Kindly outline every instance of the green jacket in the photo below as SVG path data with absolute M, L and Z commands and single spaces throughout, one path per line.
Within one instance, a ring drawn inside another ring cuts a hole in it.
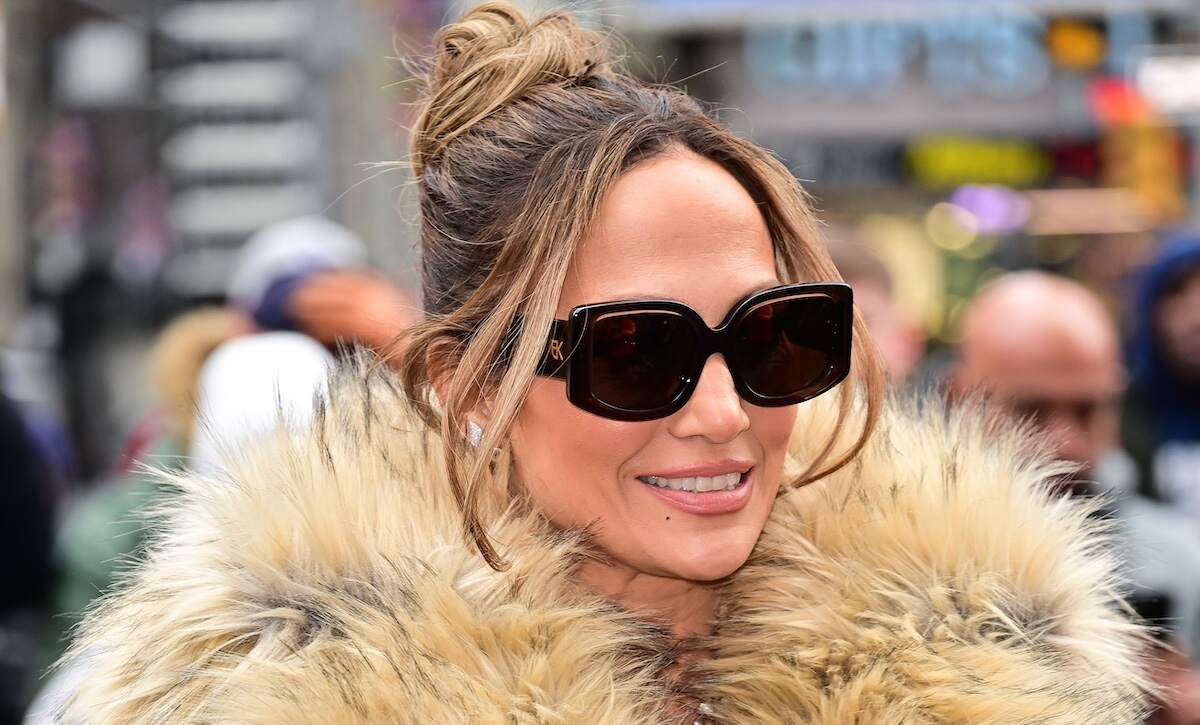
M 66 650 L 72 628 L 81 620 L 85 611 L 96 598 L 110 589 L 141 555 L 149 527 L 152 508 L 175 493 L 160 473 L 151 473 L 140 466 L 152 466 L 158 471 L 182 470 L 181 446 L 172 436 L 162 435 L 151 444 L 148 453 L 134 470 L 110 480 L 92 491 L 76 504 L 62 523 L 56 543 L 56 552 L 61 575 L 53 600 L 54 613 L 44 650 L 46 667 L 54 661 Z

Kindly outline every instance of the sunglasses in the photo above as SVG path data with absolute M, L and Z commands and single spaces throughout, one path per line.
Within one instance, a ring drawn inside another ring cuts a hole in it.
M 1085 427 L 1091 425 L 1099 413 L 1106 409 L 1112 409 L 1117 402 L 1112 396 L 1099 395 L 1094 397 L 1064 398 L 1060 399 L 1037 397 L 1020 397 L 1010 400 L 1008 404 L 1018 417 L 1031 420 L 1039 426 L 1044 425 L 1055 413 L 1064 414 L 1071 423 Z
M 784 285 L 753 293 L 734 305 L 718 328 L 709 328 L 697 312 L 681 302 L 665 300 L 620 301 L 573 307 L 566 320 L 555 320 L 537 374 L 566 381 L 567 399 L 576 407 L 605 418 L 623 421 L 644 421 L 666 417 L 681 409 L 692 396 L 708 357 L 721 353 L 727 363 L 738 395 L 752 405 L 770 407 L 793 405 L 816 397 L 840 383 L 850 371 L 852 331 L 852 290 L 843 283 L 809 283 Z

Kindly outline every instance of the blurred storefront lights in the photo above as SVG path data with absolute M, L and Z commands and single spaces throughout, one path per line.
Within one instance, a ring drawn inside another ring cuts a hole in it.
M 1024 230 L 1030 236 L 1043 236 L 1091 234 L 1122 234 L 1146 232 L 1154 227 L 1154 218 L 1134 191 L 1117 188 L 1095 189 L 1060 189 L 1031 191 L 1024 193 L 1030 204 L 1031 216 Z
M 1049 52 L 1056 63 L 1062 67 L 1083 72 L 1097 70 L 1106 59 L 1107 42 L 1102 32 L 1093 24 L 1070 18 L 1055 20 L 1048 25 L 1046 42 Z
M 949 202 L 942 202 L 934 205 L 927 214 L 925 220 L 925 229 L 930 240 L 939 247 L 948 251 L 961 251 L 970 245 L 975 239 L 979 231 L 978 219 L 968 210 Z
M 906 161 L 914 181 L 921 186 L 933 189 L 952 188 L 960 184 L 987 183 L 1017 187 L 1030 187 L 1044 182 L 1052 171 L 1051 161 L 1045 149 L 1030 140 L 998 138 L 960 134 L 935 134 L 916 138 L 908 144 L 905 153 Z
M 1012 232 L 1022 228 L 1030 217 L 1030 203 L 1023 195 L 1004 186 L 966 185 L 956 190 L 948 200 L 956 206 L 971 213 L 975 217 L 978 231 L 985 234 L 996 234 Z
M 940 329 L 944 315 L 942 290 L 945 284 L 943 255 L 928 242 L 923 226 L 908 216 L 875 213 L 866 215 L 856 229 L 892 273 L 896 302 L 910 318 L 918 321 L 927 333 L 934 334 Z

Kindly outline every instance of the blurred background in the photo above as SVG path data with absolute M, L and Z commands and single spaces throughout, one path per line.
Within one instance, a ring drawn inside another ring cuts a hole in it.
M 406 60 L 422 56 L 435 29 L 469 4 L 450 0 L 8 0 L 0 16 L 4 71 L 0 94 L 0 153 L 5 169 L 0 205 L 0 388 L 14 416 L 10 435 L 29 444 L 42 484 L 33 492 L 14 479 L 1 528 L 28 553 L 41 546 L 51 552 L 44 568 L 22 553 L 27 570 L 0 621 L 0 699 L 13 722 L 40 684 L 28 677 L 57 653 L 56 638 L 107 579 L 111 562 L 134 551 L 128 517 L 136 460 L 166 461 L 204 447 L 190 438 L 198 375 L 213 348 L 249 330 L 300 330 L 326 348 L 338 339 L 381 340 L 416 314 L 415 195 L 402 161 L 416 92 Z M 1111 447 L 1129 449 L 1136 480 L 1125 487 L 1183 516 L 1179 545 L 1200 557 L 1200 497 L 1187 487 L 1200 475 L 1200 448 L 1186 446 L 1156 460 L 1162 440 L 1196 441 L 1197 396 L 1185 363 L 1200 343 L 1192 236 L 1187 232 L 1200 210 L 1200 0 L 578 0 L 569 6 L 593 25 L 613 28 L 629 47 L 629 68 L 647 79 L 678 84 L 713 106 L 722 121 L 778 154 L 809 190 L 897 383 L 944 385 L 960 366 L 964 319 L 979 289 L 1013 271 L 1037 270 L 1081 285 L 1120 333 L 1114 360 L 1126 382 L 1145 372 L 1145 405 L 1120 404 L 1126 421 L 1155 414 L 1154 394 L 1183 402 L 1177 415 L 1151 425 L 1126 424 Z M 1165 373 L 1138 357 L 1139 338 L 1158 329 L 1136 301 L 1139 291 L 1181 306 L 1182 351 Z M 1116 405 L 1122 391 L 1075 394 L 1067 401 Z M 1044 394 L 1021 410 L 1036 418 L 1056 415 Z M 1165 618 L 1162 587 L 1153 587 L 1144 610 Z M 1173 483 L 1154 483 L 1154 461 L 1176 472 Z M 14 452 L 0 461 L 9 477 L 23 471 Z M 367 298 L 359 308 L 328 311 L 353 294 Z M 1170 596 L 1173 621 L 1185 620 L 1181 594 Z M 250 390 L 263 378 L 231 362 Z

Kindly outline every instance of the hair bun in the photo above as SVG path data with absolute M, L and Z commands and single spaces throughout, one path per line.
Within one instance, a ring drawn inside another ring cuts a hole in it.
M 565 85 L 590 76 L 609 72 L 608 43 L 603 35 L 580 27 L 571 16 L 563 12 L 552 12 L 531 22 L 510 2 L 486 2 L 471 10 L 458 21 L 442 28 L 435 37 L 434 57 L 427 73 L 428 95 L 424 109 L 415 126 L 413 138 L 413 161 L 421 168 L 448 143 L 488 115 L 543 85 Z

